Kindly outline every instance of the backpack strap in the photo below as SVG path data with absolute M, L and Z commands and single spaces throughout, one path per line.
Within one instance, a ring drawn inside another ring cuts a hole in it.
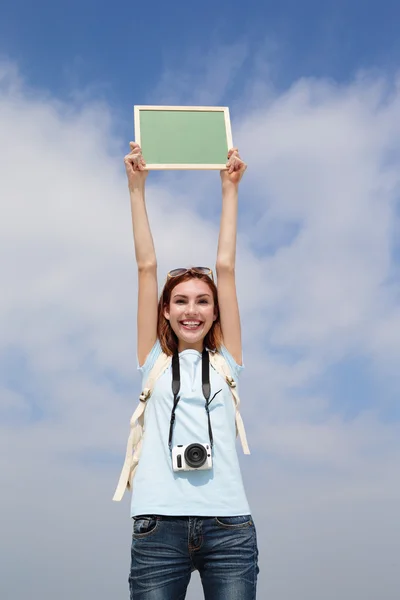
M 239 436 L 244 454 L 251 454 L 248 446 L 246 434 L 243 421 L 239 411 L 240 404 L 240 400 L 237 388 L 237 384 L 231 374 L 231 370 L 225 358 L 219 352 L 211 353 L 210 351 L 210 363 L 214 368 L 227 382 L 231 392 L 235 407 L 236 435 Z
M 168 367 L 171 361 L 171 357 L 161 352 L 150 372 L 145 387 L 139 397 L 140 401 L 130 420 L 130 431 L 127 444 L 125 459 L 116 490 L 112 500 L 116 501 L 120 501 L 124 494 L 126 488 L 131 488 L 133 477 L 140 457 L 144 422 L 144 413 L 146 404 L 152 393 L 157 380 L 165 371 Z

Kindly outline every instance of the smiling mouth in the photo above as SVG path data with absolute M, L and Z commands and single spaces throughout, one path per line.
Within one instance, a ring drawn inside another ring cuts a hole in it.
M 180 325 L 186 330 L 191 331 L 195 331 L 199 329 L 203 324 L 203 322 L 195 320 L 186 320 L 184 321 L 180 321 Z

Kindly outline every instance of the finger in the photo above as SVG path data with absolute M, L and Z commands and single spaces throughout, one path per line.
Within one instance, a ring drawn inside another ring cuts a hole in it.
M 239 164 L 235 156 L 232 156 L 228 162 L 229 167 L 233 170 L 231 171 L 236 171 L 237 169 L 237 165 Z
M 141 149 L 138 143 L 130 141 L 132 142 L 129 143 L 131 150 L 133 150 L 137 149 L 141 151 Z
M 138 163 L 140 159 L 140 155 L 137 155 L 129 154 L 124 157 L 124 162 L 128 162 L 131 164 L 136 164 Z
M 132 164 L 128 161 L 124 161 L 125 168 L 128 175 L 132 173 L 133 169 Z
M 129 155 L 132 162 L 136 165 L 138 165 L 143 159 L 142 154 L 139 152 L 135 152 L 137 151 L 133 152 Z
M 243 160 L 242 162 L 242 160 L 238 158 L 237 163 L 238 170 L 241 170 L 244 166 L 245 164 Z
M 124 160 L 125 166 L 128 172 L 137 171 L 138 169 L 138 162 L 131 156 L 133 155 L 127 155 Z
M 140 157 L 142 156 L 142 152 L 140 147 L 136 147 L 131 150 L 130 155 L 136 157 Z
M 238 156 L 237 152 L 233 151 L 228 161 L 228 163 L 230 163 L 243 162 L 239 155 Z
M 247 168 L 247 164 L 243 162 L 240 167 L 239 171 L 241 172 L 241 177 L 242 177 Z
M 235 157 L 235 169 L 237 170 L 241 170 L 241 169 L 245 163 L 239 157 Z

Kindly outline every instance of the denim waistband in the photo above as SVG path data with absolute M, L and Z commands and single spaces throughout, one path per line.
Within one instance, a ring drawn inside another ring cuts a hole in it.
M 206 516 L 202 515 L 189 515 L 185 516 L 175 515 L 164 515 L 152 514 L 147 514 L 134 515 L 131 519 L 136 519 L 151 518 L 159 520 L 187 520 L 192 518 L 201 519 L 213 519 L 217 517 L 223 515 L 210 515 Z M 250 515 L 239 515 L 242 516 L 252 516 Z M 237 515 L 228 515 L 231 516 L 239 516 Z

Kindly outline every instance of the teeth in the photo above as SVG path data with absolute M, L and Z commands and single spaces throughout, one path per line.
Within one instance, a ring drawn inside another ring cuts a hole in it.
M 200 322 L 198 321 L 184 321 L 181 323 L 185 326 L 196 326 L 200 325 Z

